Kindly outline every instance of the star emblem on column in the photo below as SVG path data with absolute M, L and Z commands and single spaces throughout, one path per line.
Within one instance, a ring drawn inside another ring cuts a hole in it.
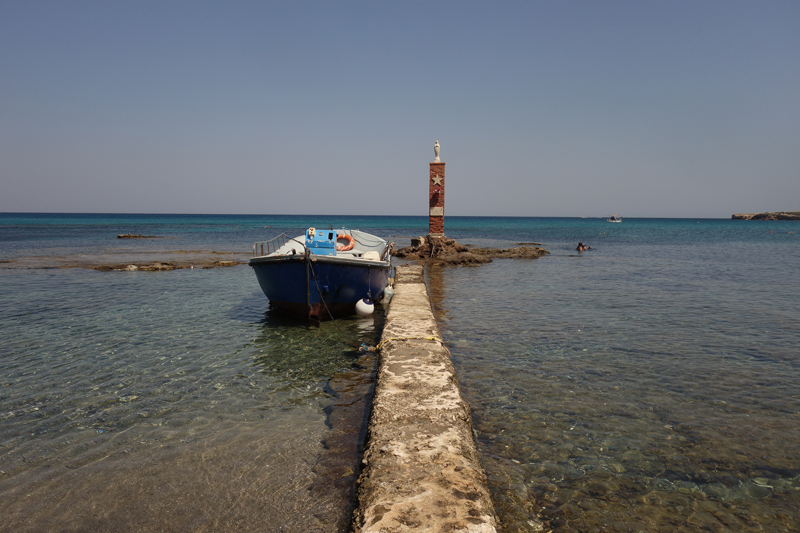
M 431 178 L 432 180 L 434 185 L 441 185 L 442 177 L 437 174 L 438 175 L 433 175 L 435 176 Z

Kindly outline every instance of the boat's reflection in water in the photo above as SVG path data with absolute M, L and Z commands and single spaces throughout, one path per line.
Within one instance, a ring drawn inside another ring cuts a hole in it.
M 283 397 L 285 407 L 316 401 L 323 413 L 328 430 L 322 442 L 324 449 L 313 469 L 316 476 L 310 488 L 314 498 L 337 501 L 340 515 L 337 527 L 344 532 L 350 521 L 373 391 L 376 368 L 376 358 L 372 348 L 378 343 L 385 317 L 384 307 L 376 306 L 376 312 L 370 317 L 355 316 L 314 324 L 293 317 L 278 309 L 268 309 L 263 313 L 261 334 L 252 342 L 258 353 L 253 362 L 260 372 L 280 382 L 272 388 Z
M 384 318 L 382 310 L 379 306 L 374 315 L 366 318 L 355 316 L 314 323 L 293 317 L 278 309 L 270 308 L 263 312 L 260 332 L 248 348 L 256 352 L 253 363 L 262 373 L 267 374 L 283 383 L 280 389 L 294 388 L 301 392 L 324 391 L 327 384 L 336 374 L 360 367 L 360 360 L 367 352 L 367 348 L 377 345 Z

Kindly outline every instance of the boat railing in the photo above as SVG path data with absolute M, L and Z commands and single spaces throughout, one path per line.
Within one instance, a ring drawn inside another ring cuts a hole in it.
M 395 237 L 391 237 L 387 239 L 387 245 L 383 251 L 380 257 L 380 261 L 391 261 L 391 256 L 394 250 L 395 244 Z
M 268 241 L 262 241 L 254 243 L 253 248 L 253 257 L 257 257 L 267 255 L 273 253 L 286 244 L 289 239 L 287 234 L 283 233 Z

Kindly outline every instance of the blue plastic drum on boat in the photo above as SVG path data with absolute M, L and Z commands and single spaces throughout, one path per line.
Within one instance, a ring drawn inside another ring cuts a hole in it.
M 306 246 L 312 254 L 334 256 L 336 255 L 337 238 L 337 234 L 335 230 L 317 230 L 314 228 L 309 228 L 306 233 Z

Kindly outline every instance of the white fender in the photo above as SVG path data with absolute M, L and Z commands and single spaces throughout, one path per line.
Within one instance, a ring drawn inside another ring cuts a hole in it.
M 356 303 L 355 310 L 358 315 L 363 316 L 367 316 L 372 314 L 374 310 L 374 305 L 372 301 L 368 298 L 363 298 Z

